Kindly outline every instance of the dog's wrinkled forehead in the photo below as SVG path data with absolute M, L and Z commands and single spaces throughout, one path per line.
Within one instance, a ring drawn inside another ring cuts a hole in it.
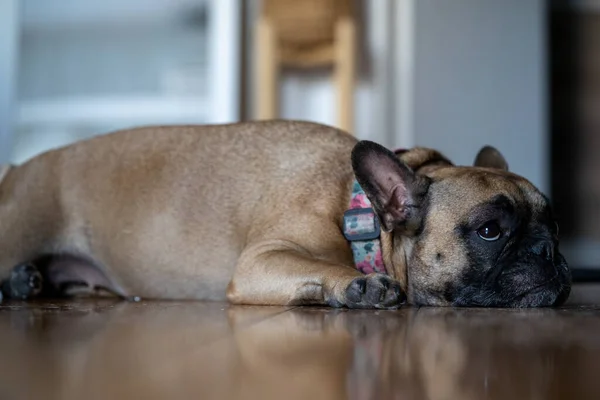
M 429 193 L 434 199 L 439 211 L 447 210 L 457 216 L 465 217 L 480 205 L 495 202 L 500 198 L 505 199 L 514 205 L 526 206 L 532 214 L 546 212 L 548 205 L 548 200 L 537 188 L 526 179 L 522 177 L 509 172 L 493 169 L 470 167 L 451 167 L 438 169 L 429 175 L 432 180 Z

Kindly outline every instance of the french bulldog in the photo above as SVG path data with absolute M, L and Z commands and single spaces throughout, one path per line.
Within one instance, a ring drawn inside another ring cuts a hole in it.
M 438 151 L 419 147 L 395 153 L 371 141 L 362 141 L 335 128 L 308 122 L 277 120 L 206 126 L 162 126 L 138 128 L 102 135 L 36 156 L 22 165 L 7 167 L 0 185 L 0 276 L 4 281 L 1 289 L 6 297 L 25 299 L 43 296 L 116 295 L 125 298 L 225 300 L 235 304 L 274 305 L 327 305 L 335 307 L 395 309 L 406 303 L 423 306 L 537 307 L 561 305 L 570 294 L 570 268 L 558 250 L 558 231 L 548 199 L 526 179 L 508 171 L 506 160 L 496 149 L 486 146 L 477 155 L 473 166 L 455 166 Z M 379 256 L 381 269 L 368 272 L 355 268 L 356 256 L 346 230 L 346 216 L 356 187 L 363 191 L 371 207 L 361 209 L 371 213 L 381 253 L 364 256 L 372 261 Z

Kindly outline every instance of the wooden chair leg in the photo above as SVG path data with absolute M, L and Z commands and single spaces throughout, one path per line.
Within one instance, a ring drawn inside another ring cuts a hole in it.
M 335 27 L 334 79 L 336 90 L 338 127 L 353 134 L 354 122 L 354 89 L 356 69 L 356 49 L 355 45 L 356 35 L 356 27 L 354 21 L 350 18 L 343 17 L 339 19 Z
M 271 119 L 276 118 L 278 111 L 278 92 L 279 64 L 277 46 L 277 42 L 274 30 L 268 19 L 262 17 L 258 19 L 256 26 L 256 81 L 257 87 L 255 88 L 256 98 L 256 115 L 257 119 Z

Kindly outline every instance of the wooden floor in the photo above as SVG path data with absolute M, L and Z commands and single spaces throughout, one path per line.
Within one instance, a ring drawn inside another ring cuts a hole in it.
M 237 307 L 213 303 L 152 302 L 126 303 L 107 301 L 24 303 L 4 303 L 0 308 L 0 399 L 284 399 L 504 399 L 600 399 L 600 306 L 580 304 L 600 304 L 600 286 L 577 286 L 569 305 L 561 309 L 522 310 L 407 308 L 397 311 L 364 311 L 317 308 Z

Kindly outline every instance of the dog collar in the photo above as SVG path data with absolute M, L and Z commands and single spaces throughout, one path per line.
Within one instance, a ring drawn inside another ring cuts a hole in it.
M 354 179 L 350 204 L 349 209 L 344 213 L 343 220 L 343 233 L 345 237 L 350 243 L 354 258 L 355 265 L 358 270 L 364 274 L 377 273 L 388 274 L 383 261 L 380 237 L 381 230 L 378 218 L 373 209 L 370 202 L 362 188 L 358 182 Z
M 371 203 L 360 185 L 355 178 L 353 185 L 351 199 L 349 209 L 344 213 L 343 220 L 343 233 L 345 237 L 350 243 L 356 268 L 364 274 L 375 273 L 380 273 L 387 274 L 387 270 L 383 261 L 380 237 L 381 232 L 379 220 L 372 207 Z M 398 156 L 406 152 L 406 149 L 397 149 L 393 152 Z

